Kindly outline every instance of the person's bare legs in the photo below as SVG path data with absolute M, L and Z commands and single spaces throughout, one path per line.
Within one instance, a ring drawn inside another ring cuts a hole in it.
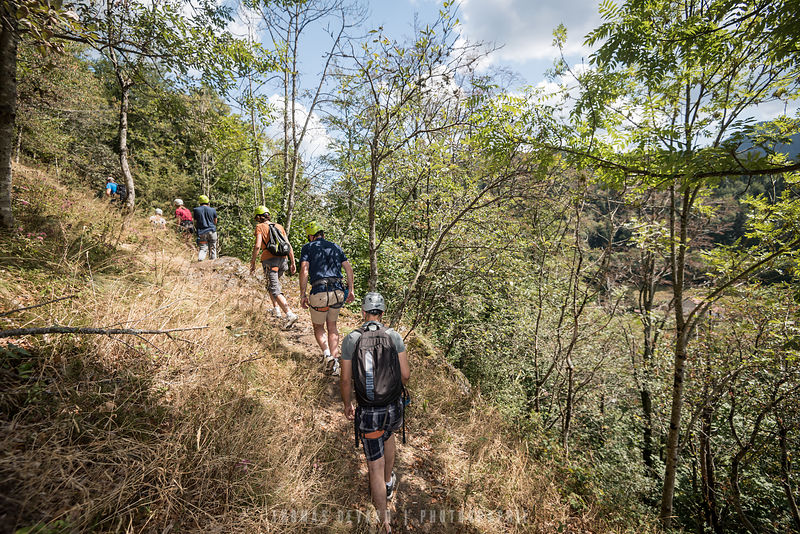
M 273 306 L 276 301 L 284 313 L 288 314 L 292 312 L 291 311 L 288 305 L 288 302 L 286 298 L 282 293 L 273 298 Z
M 332 358 L 337 359 L 339 356 L 339 333 L 337 323 L 336 321 L 331 322 L 329 320 L 327 323 L 327 345 L 330 350 Z
M 395 459 L 396 447 L 394 433 L 384 442 L 384 456 L 385 460 L 383 476 L 384 475 L 385 484 L 387 484 L 391 481 L 391 477 Z
M 313 324 L 314 334 L 316 340 L 321 349 L 325 352 L 329 348 L 327 340 L 328 337 L 325 330 L 325 323 L 321 324 Z M 337 340 L 338 338 L 338 332 L 337 334 Z
M 389 517 L 387 513 L 387 509 L 386 488 L 383 475 L 385 468 L 385 457 L 372 461 L 368 461 L 369 482 L 372 499 L 378 515 L 378 520 L 383 523 L 386 531 L 389 531 Z

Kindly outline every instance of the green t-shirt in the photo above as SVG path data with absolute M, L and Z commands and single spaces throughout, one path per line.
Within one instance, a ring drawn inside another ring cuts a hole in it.
M 342 343 L 341 352 L 341 360 L 352 360 L 355 352 L 356 345 L 362 334 L 361 328 L 360 328 L 353 331 L 345 337 Z M 398 354 L 406 350 L 402 337 L 394 330 L 389 327 L 386 331 L 392 340 Z M 369 321 L 363 325 L 362 328 L 370 324 L 374 324 L 382 326 L 378 321 Z

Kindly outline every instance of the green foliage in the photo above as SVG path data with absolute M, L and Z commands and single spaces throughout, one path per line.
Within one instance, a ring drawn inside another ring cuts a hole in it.
M 51 166 L 72 183 L 102 187 L 104 177 L 112 173 L 117 162 L 109 143 L 114 131 L 114 110 L 103 94 L 101 80 L 90 71 L 91 63 L 85 58 L 83 47 L 70 45 L 62 52 L 47 50 L 40 54 L 29 40 L 24 40 L 18 50 L 18 90 L 17 149 L 23 156 Z

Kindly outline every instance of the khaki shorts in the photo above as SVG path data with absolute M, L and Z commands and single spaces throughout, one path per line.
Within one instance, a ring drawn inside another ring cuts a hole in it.
M 331 305 L 343 304 L 345 299 L 343 290 L 337 290 L 333 291 L 316 293 L 309 296 L 310 311 L 312 323 L 317 325 L 329 322 L 336 322 L 340 311 L 340 307 L 334 307 Z

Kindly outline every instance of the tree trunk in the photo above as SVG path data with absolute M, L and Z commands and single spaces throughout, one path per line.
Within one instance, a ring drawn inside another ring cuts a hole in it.
M 675 328 L 674 364 L 671 411 L 666 448 L 666 462 L 660 514 L 661 523 L 665 530 L 670 529 L 672 518 L 672 510 L 679 453 L 679 443 L 684 387 L 684 380 L 687 357 L 687 342 L 689 327 L 685 320 L 683 306 L 683 291 L 686 249 L 688 241 L 687 228 L 689 211 L 690 189 L 684 191 L 679 223 L 676 219 L 678 213 L 675 186 L 672 186 L 670 192 L 670 219 L 672 279 L 676 326 Z M 680 237 L 676 240 L 676 225 L 679 225 Z
M 647 386 L 643 386 L 640 392 L 643 414 L 643 448 L 642 453 L 645 466 L 649 475 L 653 474 L 653 445 L 652 432 L 653 426 L 652 403 L 652 396 L 651 392 Z
M 564 420 L 562 431 L 562 446 L 567 457 L 569 456 L 569 440 L 571 429 L 571 425 L 573 410 L 575 384 L 574 377 L 574 365 L 572 361 L 571 354 L 568 354 L 566 359 L 567 373 L 567 389 Z
M 640 393 L 643 415 L 643 441 L 642 454 L 644 465 L 649 476 L 655 476 L 653 457 L 653 418 L 652 395 L 648 382 L 651 371 L 652 358 L 655 350 L 655 342 L 654 323 L 652 314 L 655 291 L 655 255 L 651 252 L 646 252 L 641 262 L 644 276 L 640 290 L 640 310 L 643 329 L 643 340 L 642 363 L 643 371 L 640 389 Z
M 714 462 L 714 457 L 711 445 L 711 437 L 713 430 L 712 424 L 713 420 L 713 408 L 706 406 L 703 410 L 701 418 L 702 422 L 701 429 L 699 435 L 699 458 L 701 477 L 701 490 L 703 498 L 703 504 L 705 519 L 708 526 L 714 533 L 719 534 L 722 532 L 719 523 L 719 519 L 716 501 L 716 486 Z
M 16 81 L 17 41 L 16 17 L 6 6 L 15 5 L 4 3 L 0 9 L 0 84 L 0 225 L 4 229 L 12 229 L 15 225 L 11 202 L 12 185 L 12 154 L 16 108 L 17 90 Z
M 258 184 L 254 184 L 255 205 L 265 205 L 265 194 L 260 153 L 260 144 L 257 133 L 255 117 L 255 103 L 252 86 L 252 73 L 248 71 L 248 89 L 250 101 L 249 101 L 251 125 L 251 130 L 253 138 L 254 151 L 256 172 L 254 178 L 258 180 Z M 251 44 L 253 40 L 252 27 L 249 27 Z
M 373 158 L 371 165 L 370 190 L 368 200 L 369 247 L 369 256 L 370 268 L 368 282 L 368 287 L 369 291 L 376 291 L 378 279 L 378 265 L 377 260 L 378 252 L 376 234 L 376 195 L 379 169 L 378 164 Z
M 283 169 L 284 177 L 283 184 L 282 213 L 284 217 L 283 221 L 285 226 L 285 217 L 289 209 L 289 200 L 288 195 L 290 178 L 289 159 L 289 149 L 290 145 L 289 138 L 289 105 L 290 96 L 289 83 L 290 69 L 288 63 L 288 55 L 284 67 L 284 95 L 283 118 Z M 291 24 L 287 24 L 286 44 L 288 46 L 290 34 Z
M 118 73 L 118 80 L 120 84 L 121 93 L 121 97 L 119 121 L 119 155 L 122 177 L 126 185 L 128 195 L 126 204 L 129 209 L 133 210 L 135 203 L 135 190 L 134 181 L 129 167 L 128 158 L 128 146 L 127 142 L 128 124 L 128 116 L 130 89 L 132 84 L 124 80 Z
M 300 4 L 297 4 L 292 26 L 294 37 L 292 52 L 291 93 L 291 132 L 292 148 L 290 168 L 288 188 L 286 218 L 284 225 L 287 235 L 291 232 L 291 228 L 295 201 L 296 184 L 298 168 L 298 154 L 300 142 L 296 131 L 297 125 L 296 107 L 297 95 L 297 87 L 298 65 L 297 67 L 299 37 L 301 29 L 298 26 L 300 14 L 299 12 Z
M 750 533 L 756 534 L 759 532 L 744 512 L 741 500 L 741 490 L 739 484 L 739 474 L 742 460 L 746 453 L 746 449 L 741 449 L 733 458 L 731 462 L 730 475 L 730 479 L 732 494 L 733 506 L 740 520 Z
M 781 478 L 783 489 L 789 505 L 795 527 L 800 533 L 800 513 L 792 488 L 790 479 L 791 467 L 787 444 L 787 430 L 781 419 L 778 419 L 779 435 L 779 440 L 781 452 Z

